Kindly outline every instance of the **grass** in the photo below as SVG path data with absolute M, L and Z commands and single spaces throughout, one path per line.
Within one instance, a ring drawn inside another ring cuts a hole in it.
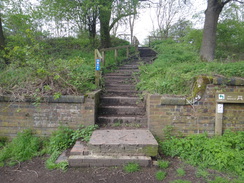
M 30 130 L 25 130 L 21 133 L 18 133 L 16 138 L 13 139 L 10 143 L 6 144 L 2 150 L 0 152 L 0 163 L 2 167 L 5 163 L 6 164 L 11 166 L 23 161 L 31 159 L 32 157 L 40 155 L 40 150 L 42 145 L 41 140 L 37 137 L 35 137 L 33 132 Z
M 127 173 L 131 173 L 136 172 L 140 170 L 140 167 L 138 163 L 130 163 L 126 164 L 123 168 L 123 170 Z
M 186 174 L 185 170 L 182 168 L 178 168 L 177 170 L 176 168 L 177 176 L 185 176 Z
M 78 130 L 73 130 L 67 127 L 61 127 L 57 130 L 52 133 L 51 137 L 44 139 L 37 137 L 33 131 L 29 129 L 23 131 L 17 134 L 17 137 L 13 138 L 13 140 L 5 145 L 0 151 L 0 165 L 2 166 L 7 165 L 12 166 L 20 162 L 28 160 L 36 156 L 40 156 L 45 154 L 49 154 L 49 157 L 46 162 L 46 167 L 49 169 L 53 169 L 58 168 L 64 170 L 68 167 L 68 163 L 64 162 L 56 164 L 55 162 L 58 157 L 62 152 L 63 150 L 67 149 L 73 145 L 77 140 L 85 141 L 86 143 L 89 139 L 92 133 L 98 126 L 86 126 L 88 127 L 81 126 Z
M 200 75 L 207 75 L 211 77 L 216 74 L 223 75 L 227 77 L 237 76 L 238 77 L 244 77 L 244 61 L 232 62 L 220 62 L 222 61 L 204 62 L 200 61 L 199 54 L 195 50 L 193 46 L 187 43 L 177 43 L 171 40 L 166 40 L 154 46 L 158 54 L 158 58 L 151 64 L 144 65 L 140 67 L 140 81 L 137 85 L 138 89 L 152 93 L 167 94 L 190 95 L 193 81 L 196 77 Z
M 156 179 L 160 181 L 164 180 L 166 176 L 166 172 L 160 170 L 158 171 L 157 171 L 155 175 Z
M 170 163 L 168 162 L 170 161 L 166 161 L 160 160 L 158 162 L 158 166 L 160 169 L 164 169 L 168 168 Z
M 222 171 L 227 171 L 243 177 L 244 173 L 243 165 L 244 153 L 244 142 L 243 144 L 244 133 L 243 131 L 235 132 L 227 131 L 221 136 L 208 137 L 207 134 L 190 135 L 190 136 L 183 138 L 178 138 L 173 136 L 169 139 L 159 143 L 161 153 L 174 157 L 174 156 L 178 156 L 195 166 L 199 166 L 202 168 L 210 168 Z M 199 169 L 197 175 L 203 177 L 207 177 L 208 173 L 202 169 Z

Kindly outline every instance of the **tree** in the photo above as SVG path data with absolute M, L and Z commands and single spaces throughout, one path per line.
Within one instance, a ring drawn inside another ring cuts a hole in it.
M 1 16 L 0 18 L 0 50 L 3 50 L 5 45 L 5 40 L 3 32 L 2 21 Z
M 200 53 L 201 59 L 205 61 L 212 61 L 214 60 L 216 44 L 216 35 L 217 27 L 219 16 L 224 6 L 228 3 L 233 2 L 237 2 L 244 3 L 244 1 L 242 0 L 208 0 L 208 3 L 207 8 L 205 12 L 205 21 L 204 23 L 203 38 Z
M 132 3 L 134 7 L 135 6 L 138 4 L 138 0 L 120 1 L 120 4 L 123 6 L 119 6 L 124 10 L 119 14 L 118 14 L 116 18 L 111 21 L 112 10 L 112 6 L 117 0 L 100 0 L 99 9 L 100 30 L 101 42 L 101 47 L 106 48 L 111 46 L 110 36 L 110 32 L 111 30 L 117 22 L 123 18 L 128 16 L 137 14 L 136 8 L 129 8 L 132 7 L 127 5 L 130 3 Z

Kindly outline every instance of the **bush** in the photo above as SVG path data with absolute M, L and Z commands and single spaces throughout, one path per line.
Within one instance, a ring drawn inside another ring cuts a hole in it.
M 202 167 L 208 167 L 213 168 L 219 170 L 227 170 L 235 173 L 241 176 L 244 176 L 244 168 L 243 164 L 244 154 L 244 141 L 243 143 L 244 135 L 244 131 L 235 132 L 227 131 L 221 136 L 215 136 L 209 139 L 206 134 L 194 135 L 189 136 L 185 138 L 179 138 L 173 137 L 160 143 L 160 148 L 163 153 L 167 155 L 174 156 L 179 156 L 183 159 L 187 160 L 190 163 L 194 165 L 198 165 Z

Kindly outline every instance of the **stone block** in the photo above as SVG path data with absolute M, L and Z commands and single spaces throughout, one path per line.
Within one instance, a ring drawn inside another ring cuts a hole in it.
M 186 98 L 184 97 L 176 97 L 166 96 L 162 96 L 160 100 L 161 100 L 161 104 L 164 105 L 186 105 Z

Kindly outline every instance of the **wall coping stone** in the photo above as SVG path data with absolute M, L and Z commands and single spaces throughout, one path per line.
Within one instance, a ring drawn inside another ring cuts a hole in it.
M 97 90 L 97 91 L 90 92 L 85 95 L 78 96 L 70 95 L 63 95 L 58 98 L 59 99 L 54 99 L 54 97 L 52 96 L 47 96 L 42 98 L 41 103 L 85 103 L 85 99 L 86 97 L 90 98 L 94 98 L 95 96 L 101 92 L 101 90 Z M 16 99 L 14 96 L 10 95 L 6 95 L 4 96 L 0 96 L 0 102 L 36 102 L 34 98 L 30 97 L 26 97 L 22 99 Z
M 222 85 L 237 86 L 244 86 L 244 78 L 237 77 L 233 77 L 229 78 L 222 76 L 217 76 L 213 78 L 213 84 L 218 85 Z
M 161 105 L 184 105 L 188 104 L 186 102 L 186 97 L 178 96 L 169 96 L 165 95 L 161 97 Z

